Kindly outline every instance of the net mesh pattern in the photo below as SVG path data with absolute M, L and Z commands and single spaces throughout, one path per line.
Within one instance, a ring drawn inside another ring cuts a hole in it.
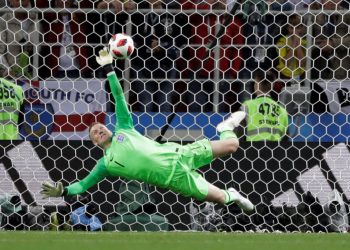
M 0 91 L 1 108 L 0 113 L 1 131 L 0 184 L 1 227 L 5 229 L 26 230 L 64 230 L 151 231 L 185 230 L 208 231 L 310 231 L 343 232 L 348 230 L 348 198 L 350 194 L 349 110 L 350 24 L 349 7 L 345 1 L 334 0 L 309 2 L 252 0 L 232 2 L 183 0 L 155 1 L 59 1 L 1 1 L 0 32 L 0 76 L 12 81 L 23 90 L 23 104 L 13 107 L 11 97 L 19 101 L 21 92 L 11 85 L 2 84 Z M 199 170 L 208 181 L 223 189 L 233 187 L 253 202 L 256 207 L 252 213 L 244 213 L 237 205 L 221 206 L 206 202 L 197 202 L 168 190 L 150 186 L 141 182 L 107 178 L 81 195 L 72 197 L 43 199 L 39 189 L 43 181 L 57 182 L 62 181 L 64 185 L 72 184 L 88 175 L 104 152 L 89 141 L 89 124 L 100 121 L 113 131 L 116 123 L 114 100 L 103 68 L 96 63 L 95 56 L 108 42 L 112 34 L 124 33 L 134 38 L 135 50 L 130 59 L 113 61 L 113 66 L 121 83 L 132 114 L 136 130 L 148 137 L 163 143 L 169 141 L 185 144 L 204 138 L 219 140 L 216 126 L 233 112 L 240 110 L 254 110 L 246 102 L 257 97 L 256 81 L 261 77 L 273 103 L 260 103 L 256 110 L 257 114 L 279 116 L 284 109 L 287 126 L 264 130 L 255 123 L 237 133 L 241 142 L 239 150 L 231 156 L 216 160 Z M 250 142 L 248 138 L 255 133 L 271 133 L 278 130 L 277 140 L 262 140 Z M 11 123 L 18 123 L 18 136 L 9 128 Z

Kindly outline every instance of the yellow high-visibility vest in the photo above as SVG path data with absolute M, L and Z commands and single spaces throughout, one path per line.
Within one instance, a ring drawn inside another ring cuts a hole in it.
M 260 141 L 264 140 L 271 141 L 279 141 L 286 135 L 288 127 L 288 114 L 284 107 L 283 107 L 268 96 L 260 96 L 255 99 L 244 102 L 243 105 L 244 108 L 247 113 L 246 141 Z
M 23 91 L 21 87 L 5 79 L 0 78 L 0 140 L 14 140 L 18 139 L 19 132 L 18 129 L 18 121 L 20 109 L 22 104 L 24 100 L 24 96 Z

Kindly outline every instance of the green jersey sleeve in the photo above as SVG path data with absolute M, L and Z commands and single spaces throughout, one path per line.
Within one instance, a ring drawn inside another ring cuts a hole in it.
M 112 71 L 107 74 L 112 94 L 114 98 L 116 103 L 115 108 L 116 106 L 115 111 L 117 120 L 116 129 L 124 129 L 133 128 L 133 122 L 131 114 L 128 109 L 127 105 L 122 88 L 118 79 L 114 71 Z
M 90 174 L 80 181 L 72 184 L 66 187 L 67 193 L 67 195 L 74 195 L 79 194 L 84 192 L 88 189 L 102 180 L 107 176 L 107 170 L 104 161 L 104 157 L 98 161 L 98 162 L 94 168 L 90 173 Z

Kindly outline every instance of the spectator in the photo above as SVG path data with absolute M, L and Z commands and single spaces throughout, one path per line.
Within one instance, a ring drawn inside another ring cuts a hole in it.
M 195 79 L 189 82 L 187 97 L 190 111 L 212 111 L 212 97 L 214 89 L 214 83 L 213 78 L 219 78 L 219 93 L 223 93 L 218 100 L 222 103 L 218 106 L 220 111 L 229 111 L 230 107 L 235 98 L 227 98 L 232 89 L 239 88 L 238 84 L 233 85 L 228 81 L 224 81 L 221 79 L 235 79 L 242 66 L 241 51 L 238 45 L 244 44 L 244 39 L 241 32 L 241 28 L 242 22 L 239 17 L 234 16 L 233 20 L 226 28 L 226 33 L 220 37 L 220 43 L 218 66 L 216 66 L 215 57 L 214 51 L 207 59 L 207 50 L 205 46 L 211 42 L 215 37 L 217 32 L 216 28 L 218 19 L 217 14 L 211 13 L 204 15 L 199 14 L 197 12 L 189 17 L 192 25 L 192 36 L 190 43 L 192 50 L 187 59 L 189 60 L 189 77 Z M 186 9 L 190 9 L 197 10 L 202 9 L 206 10 L 215 9 L 225 10 L 226 4 L 225 0 L 217 1 L 215 0 L 199 1 L 186 1 L 183 6 Z M 225 16 L 223 13 L 219 18 L 220 25 L 223 22 Z M 218 68 L 219 72 L 215 72 Z
M 92 53 L 87 46 L 87 42 L 85 22 L 87 22 L 85 14 L 80 12 L 73 13 L 62 11 L 54 11 L 52 12 L 45 12 L 42 22 L 42 32 L 44 35 L 44 46 L 42 46 L 41 56 L 43 57 L 43 66 L 39 68 L 39 75 L 43 78 L 51 77 L 62 78 L 67 77 L 71 78 L 86 77 L 92 76 L 87 64 L 87 59 Z M 37 7 L 46 8 L 50 7 L 55 8 L 77 8 L 77 3 L 73 0 L 69 0 L 65 1 L 61 0 L 54 0 L 49 6 L 49 1 L 41 0 L 37 2 Z M 82 9 L 84 6 L 84 1 L 79 5 Z
M 339 80 L 349 78 L 350 76 L 350 56 L 349 52 L 350 42 L 350 33 L 347 31 L 350 24 L 350 15 L 347 13 L 342 15 L 340 12 L 331 12 L 344 9 L 342 5 L 343 1 L 339 0 L 334 0 L 330 1 L 326 0 L 322 0 L 320 5 L 314 7 L 318 9 L 323 6 L 323 9 L 328 12 L 320 12 L 316 17 L 316 22 L 313 29 L 315 40 L 315 46 L 312 51 L 312 55 L 314 66 L 312 70 L 312 79 L 335 79 Z
M 113 34 L 124 32 L 123 27 L 128 23 L 130 13 L 125 13 L 127 12 L 134 11 L 138 8 L 144 8 L 146 4 L 141 0 L 134 0 L 136 1 L 130 0 L 126 1 L 118 0 L 100 0 L 95 3 L 95 8 L 99 10 L 103 9 L 104 11 L 101 19 L 101 13 L 97 14 L 99 18 L 102 22 L 94 23 L 95 31 L 98 35 L 101 45 L 108 43 L 108 41 Z M 139 18 L 141 16 L 137 15 Z
M 296 11 L 305 9 L 309 9 L 308 8 L 312 3 L 313 5 L 314 0 L 288 0 L 288 2 L 294 7 L 292 8 L 296 10 Z
M 176 60 L 179 54 L 179 49 L 185 41 L 181 33 L 181 28 L 179 25 L 181 22 L 181 16 L 176 17 L 171 13 L 164 11 L 166 6 L 162 1 L 154 0 L 148 0 L 153 11 L 145 14 L 145 22 L 138 26 L 138 32 L 134 34 L 133 38 L 137 48 L 137 55 L 131 60 L 132 69 L 136 71 L 132 75 L 136 80 L 131 85 L 137 97 L 137 103 L 133 106 L 134 110 L 141 111 L 151 111 L 155 112 L 160 111 L 169 112 L 173 112 L 174 85 L 178 75 L 176 68 Z
M 272 99 L 269 94 L 272 89 L 272 86 L 276 79 L 274 74 L 270 71 L 264 72 L 266 71 L 258 70 L 254 72 L 254 77 L 255 81 L 254 86 L 256 98 L 251 100 L 245 101 L 242 106 L 242 108 L 247 114 L 243 127 L 245 127 L 244 137 L 246 141 L 261 141 L 265 140 L 272 141 L 279 141 L 286 138 L 288 126 L 288 114 L 284 107 L 283 107 Z M 243 130 L 241 126 L 239 134 L 243 134 Z
M 267 26 L 268 26 L 268 32 L 267 32 L 272 38 L 270 42 L 274 42 L 281 34 L 281 28 L 288 20 L 288 16 L 290 15 L 290 11 L 292 10 L 294 6 L 293 5 L 290 1 L 286 0 L 275 0 L 273 1 L 268 1 L 269 5 L 270 4 L 269 8 L 270 12 L 275 12 L 275 14 L 267 13 L 266 16 L 265 16 L 267 20 L 265 21 Z
M 292 83 L 291 80 L 294 80 L 298 82 L 305 77 L 306 55 L 306 46 L 307 42 L 305 38 L 305 27 L 301 21 L 301 17 L 297 14 L 293 14 L 288 17 L 288 23 L 284 27 L 284 34 L 278 39 L 277 44 L 278 55 L 279 53 L 277 68 L 280 73 L 280 78 L 281 78 L 288 82 L 288 85 Z
M 14 140 L 19 139 L 19 124 L 21 124 L 23 120 L 23 116 L 24 104 L 23 106 L 24 96 L 23 91 L 21 87 L 3 78 L 0 78 L 0 140 Z
M 288 11 L 292 10 L 293 6 L 293 5 L 292 1 L 286 0 L 269 0 L 265 1 L 270 5 L 270 10 L 277 11 Z
M 245 45 L 242 51 L 244 57 L 245 65 L 240 73 L 240 77 L 247 80 L 253 79 L 253 72 L 258 68 L 265 70 L 271 69 L 272 66 L 277 57 L 277 52 L 274 46 L 276 38 L 281 35 L 281 26 L 286 23 L 287 15 L 285 12 L 291 10 L 292 6 L 286 2 L 288 0 L 270 1 L 265 2 L 257 0 L 242 2 L 243 16 L 244 23 L 242 29 L 244 35 L 246 39 Z M 244 85 L 245 92 L 240 97 L 241 102 L 251 99 L 252 94 L 254 90 L 250 83 Z M 282 13 L 272 13 L 272 11 L 279 11 Z M 269 6 L 271 12 L 266 12 Z
M 97 2 L 97 9 L 114 9 L 115 13 L 118 13 L 122 11 L 123 10 L 127 11 L 134 10 L 136 7 L 136 3 L 133 1 L 128 1 L 112 0 L 102 0 Z
M 1 63 L 0 67 L 1 73 L 4 76 L 8 75 L 14 78 L 26 77 L 27 78 L 32 78 L 32 67 L 30 60 L 34 50 L 34 45 L 39 44 L 39 35 L 36 29 L 35 21 L 36 17 L 36 13 L 20 12 L 15 12 L 9 11 L 2 15 L 0 19 L 0 31 L 1 35 L 0 54 Z M 32 8 L 30 0 L 9 0 L 9 6 L 12 8 L 17 8 L 21 7 L 26 8 Z

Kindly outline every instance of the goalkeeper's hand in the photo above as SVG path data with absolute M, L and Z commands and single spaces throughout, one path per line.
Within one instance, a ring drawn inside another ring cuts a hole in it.
M 112 64 L 113 60 L 113 58 L 109 53 L 107 47 L 105 47 L 99 51 L 99 56 L 96 56 L 96 60 L 99 65 L 104 66 L 110 64 Z
M 64 192 L 64 188 L 62 182 L 57 182 L 56 186 L 48 182 L 43 182 L 41 188 L 42 186 L 42 190 L 40 193 L 45 197 L 43 198 L 54 197 L 60 197 L 62 196 Z

